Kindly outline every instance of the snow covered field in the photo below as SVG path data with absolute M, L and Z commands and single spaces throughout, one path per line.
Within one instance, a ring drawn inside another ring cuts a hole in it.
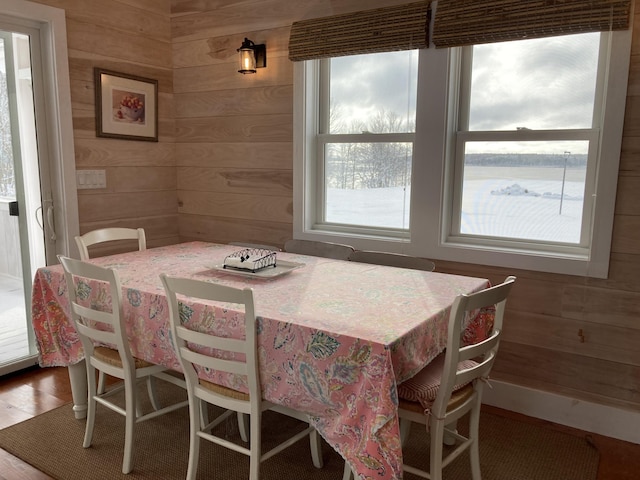
M 579 242 L 584 192 L 584 169 L 567 169 L 564 185 L 564 197 L 561 205 L 563 169 L 558 168 L 500 167 L 466 167 L 465 172 L 465 193 L 463 197 L 463 212 L 461 222 L 462 233 L 502 237 L 575 243 Z M 353 190 L 330 189 L 327 193 L 327 220 L 332 222 L 398 228 L 408 228 L 409 214 L 408 210 L 410 190 L 396 187 L 383 189 Z M 420 210 L 420 204 L 413 207 Z

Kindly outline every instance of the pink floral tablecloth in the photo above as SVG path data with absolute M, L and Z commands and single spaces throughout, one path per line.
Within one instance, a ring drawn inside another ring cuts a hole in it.
M 445 349 L 449 310 L 457 294 L 474 292 L 489 286 L 486 279 L 394 268 L 278 252 L 278 259 L 304 263 L 303 267 L 272 279 L 255 278 L 222 272 L 212 267 L 222 264 L 225 256 L 238 250 L 237 246 L 194 242 L 93 259 L 92 263 L 117 269 L 122 282 L 124 307 L 132 352 L 137 357 L 180 370 L 169 336 L 167 303 L 159 276 L 163 273 L 253 289 L 259 324 L 260 368 L 264 399 L 308 413 L 322 435 L 352 466 L 362 479 L 402 479 L 402 460 L 397 412 L 397 384 L 412 376 Z M 38 269 L 34 281 L 32 310 L 41 366 L 68 366 L 83 360 L 82 347 L 68 315 L 68 300 L 61 265 Z M 241 315 L 220 306 L 191 304 L 183 321 L 196 322 L 211 330 L 226 330 L 231 335 L 243 336 Z M 491 315 L 478 315 L 466 329 L 467 341 L 484 337 Z M 213 376 L 209 379 L 236 388 L 244 388 L 238 379 Z

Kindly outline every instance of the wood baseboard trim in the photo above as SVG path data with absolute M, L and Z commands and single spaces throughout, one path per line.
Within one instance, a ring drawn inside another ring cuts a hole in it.
M 585 401 L 565 396 L 495 380 L 490 380 L 491 388 L 483 389 L 483 403 L 489 405 L 567 426 L 633 443 L 640 444 L 640 431 L 637 427 L 640 423 L 640 412 L 632 411 Z

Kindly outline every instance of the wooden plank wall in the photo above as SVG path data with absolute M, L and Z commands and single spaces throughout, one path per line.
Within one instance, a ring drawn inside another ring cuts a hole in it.
M 68 54 L 69 58 L 76 169 L 105 169 L 107 185 L 104 189 L 78 190 L 80 233 L 108 226 L 141 227 L 145 229 L 149 247 L 178 243 L 178 215 L 176 197 L 176 179 L 173 101 L 173 82 L 170 14 L 170 0 L 36 0 L 40 3 L 64 9 L 66 13 Z M 96 138 L 93 67 L 101 68 L 158 80 L 159 142 L 136 141 L 102 138 Z M 103 249 L 102 253 L 112 253 L 120 248 L 116 247 Z
M 330 1 L 326 0 L 172 0 L 171 36 L 173 43 L 174 89 L 180 235 L 183 240 L 200 239 L 224 242 L 240 240 L 281 245 L 292 233 L 292 65 L 287 59 L 288 27 L 297 20 L 403 3 L 399 1 L 369 0 Z M 510 274 L 518 275 L 518 283 L 509 302 L 504 339 L 492 377 L 519 384 L 607 404 L 640 410 L 640 256 L 640 102 L 640 35 L 634 36 L 611 262 L 610 279 L 602 280 L 437 261 L 437 270 L 486 277 L 496 284 Z M 236 73 L 236 51 L 245 36 L 268 47 L 268 68 L 246 77 Z M 639 32 L 640 13 L 635 13 L 635 32 Z M 640 0 L 636 1 L 636 12 L 640 10 Z

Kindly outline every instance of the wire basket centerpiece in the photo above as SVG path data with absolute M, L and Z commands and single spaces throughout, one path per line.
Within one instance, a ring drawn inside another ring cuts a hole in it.
M 228 268 L 249 271 L 253 273 L 268 267 L 276 267 L 276 251 L 256 248 L 247 248 L 233 253 L 224 258 L 223 268 L 227 269 Z

